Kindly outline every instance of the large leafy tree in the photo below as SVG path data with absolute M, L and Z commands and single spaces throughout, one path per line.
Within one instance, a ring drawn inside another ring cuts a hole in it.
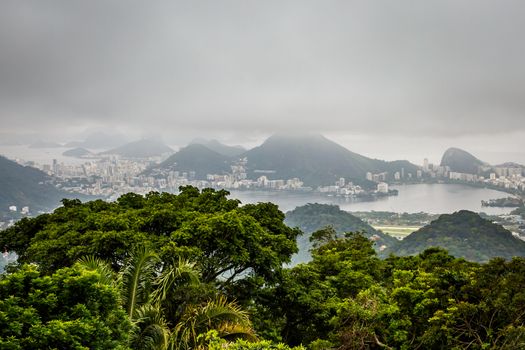
M 21 221 L 0 235 L 0 245 L 17 252 L 20 262 L 34 262 L 39 264 L 42 270 L 49 273 L 65 266 L 70 266 L 79 258 L 89 255 L 109 261 L 115 270 L 119 270 L 134 245 L 145 244 L 160 252 L 161 261 L 167 262 L 183 258 L 195 261 L 201 272 L 204 281 L 227 285 L 250 276 L 260 276 L 267 282 L 277 276 L 283 263 L 289 262 L 291 255 L 297 251 L 296 238 L 301 231 L 287 227 L 283 222 L 285 216 L 274 204 L 268 203 L 240 206 L 239 200 L 227 199 L 228 192 L 223 190 L 218 191 L 211 189 L 199 190 L 190 186 L 181 188 L 179 195 L 152 192 L 145 196 L 129 193 L 119 198 L 116 202 L 108 203 L 101 200 L 83 203 L 77 200 L 64 200 L 63 205 L 52 213 Z
M 314 248 L 312 252 L 312 261 L 307 264 L 301 264 L 285 271 L 276 286 L 267 288 L 262 293 L 260 310 L 265 316 L 273 319 L 272 324 L 280 327 L 280 335 L 274 339 L 283 340 L 293 345 L 306 344 L 324 338 L 334 329 L 330 321 L 336 316 L 343 298 L 354 297 L 362 290 L 370 287 L 381 278 L 380 270 L 381 262 L 377 257 L 373 248 L 373 243 L 361 234 L 351 234 L 338 238 L 330 227 L 326 227 L 312 234 Z M 264 320 L 256 319 L 256 325 L 264 324 Z M 265 312 L 269 309 L 275 312 Z

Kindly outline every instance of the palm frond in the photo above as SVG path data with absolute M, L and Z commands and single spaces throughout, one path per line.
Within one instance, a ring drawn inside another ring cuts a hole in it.
M 239 306 L 234 302 L 228 302 L 224 296 L 220 296 L 214 300 L 209 301 L 203 305 L 191 305 L 187 307 L 179 322 L 176 326 L 173 336 L 175 341 L 179 347 L 191 347 L 197 345 L 197 340 L 199 335 L 213 329 L 218 331 L 220 336 L 233 336 L 237 332 L 240 338 L 242 333 L 246 339 L 254 338 L 255 334 L 251 328 L 251 323 L 247 313 Z
M 119 278 L 121 289 L 122 298 L 125 308 L 130 319 L 135 318 L 135 312 L 141 305 L 145 305 L 150 298 L 152 285 L 157 273 L 156 265 L 159 261 L 158 255 L 154 252 L 145 247 L 141 247 L 134 250 L 121 272 Z
M 197 285 L 200 283 L 199 274 L 195 267 L 195 264 L 185 260 L 179 259 L 177 263 L 174 263 L 164 269 L 160 276 L 157 278 L 156 287 L 152 294 L 152 300 L 156 303 L 161 303 L 169 298 L 169 293 L 174 291 L 176 287 L 183 286 Z
M 131 344 L 134 349 L 149 350 L 167 350 L 170 343 L 170 332 L 169 327 L 165 319 L 163 318 L 161 310 L 157 307 L 148 303 L 136 309 L 134 324 L 135 331 L 131 334 Z
M 236 323 L 226 322 L 219 327 L 218 332 L 220 337 L 230 341 L 233 341 L 237 339 L 244 339 L 251 342 L 254 342 L 258 340 L 254 330 L 251 326 L 247 325 L 243 325 Z
M 102 259 L 89 255 L 91 256 L 86 256 L 81 258 L 77 260 L 77 264 L 83 268 L 87 270 L 96 271 L 100 276 L 100 282 L 104 284 L 111 285 L 116 285 L 117 281 L 116 279 L 116 275 L 109 263 Z

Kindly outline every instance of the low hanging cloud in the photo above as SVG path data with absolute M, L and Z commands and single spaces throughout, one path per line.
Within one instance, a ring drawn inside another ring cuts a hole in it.
M 3 131 L 31 131 L 54 130 L 65 125 L 72 127 L 107 125 L 160 133 L 170 130 L 230 131 L 240 133 L 256 131 L 261 133 L 287 129 L 404 135 L 416 132 L 435 137 L 525 131 L 525 39 L 525 4 L 521 1 L 303 1 L 74 1 L 8 0 L 0 3 L 0 119 Z

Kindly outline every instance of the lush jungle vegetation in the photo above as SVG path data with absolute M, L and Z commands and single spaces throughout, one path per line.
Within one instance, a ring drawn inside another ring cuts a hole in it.
M 287 349 L 294 347 L 313 349 L 519 349 L 525 347 L 525 258 L 495 259 L 481 265 L 454 258 L 444 250 L 432 248 L 416 256 L 377 258 L 372 241 L 358 233 L 337 234 L 333 228 L 326 227 L 312 233 L 312 261 L 289 268 L 283 268 L 297 250 L 296 240 L 301 232 L 284 224 L 284 214 L 272 203 L 263 203 L 241 206 L 239 201 L 228 199 L 226 191 L 185 187 L 178 195 L 151 193 L 145 196 L 126 194 L 115 202 L 64 200 L 63 205 L 52 213 L 20 221 L 14 226 L 0 233 L 0 244 L 19 255 L 18 263 L 0 277 L 0 349 Z

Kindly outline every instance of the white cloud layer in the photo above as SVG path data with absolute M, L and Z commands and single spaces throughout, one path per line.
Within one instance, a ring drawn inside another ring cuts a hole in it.
M 360 135 L 403 137 L 418 135 L 439 138 L 503 135 L 525 131 L 525 20 L 525 3 L 521 1 L 458 0 L 422 1 L 245 1 L 71 1 L 5 0 L 0 5 L 0 119 L 3 132 L 74 130 L 92 126 L 118 127 L 122 130 L 170 135 L 228 133 L 256 135 L 291 129 Z

